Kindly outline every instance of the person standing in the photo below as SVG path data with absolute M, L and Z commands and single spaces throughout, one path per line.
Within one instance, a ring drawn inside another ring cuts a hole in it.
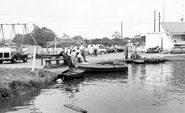
M 86 60 L 85 53 L 85 49 L 83 44 L 82 42 L 79 48 L 81 52 L 82 57 L 83 57 L 85 62 L 88 62 Z
M 128 45 L 127 43 L 124 49 L 125 59 L 128 59 Z
M 96 46 L 99 46 L 95 44 L 94 47 L 94 56 L 97 56 L 97 49 L 98 47 Z
M 66 62 L 70 70 L 71 69 L 73 68 L 72 60 L 71 59 L 71 55 L 72 51 L 71 48 L 69 48 L 66 50 L 66 54 L 64 54 L 64 58 L 66 59 Z

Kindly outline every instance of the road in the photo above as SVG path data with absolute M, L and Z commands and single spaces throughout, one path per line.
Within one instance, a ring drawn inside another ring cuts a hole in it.
M 119 59 L 124 58 L 124 54 L 122 51 L 121 53 L 117 53 L 105 54 L 98 55 L 97 57 L 91 56 L 86 56 L 87 61 L 90 62 L 105 60 L 114 59 Z M 17 63 L 12 64 L 12 63 L 5 61 L 1 64 L 0 63 L 0 68 L 32 68 L 32 59 L 29 59 L 27 62 L 17 61 Z M 45 63 L 45 61 L 43 65 L 41 65 L 41 59 L 36 59 L 35 64 L 35 68 L 41 69 L 44 68 Z
M 96 62 L 104 60 L 119 59 L 124 59 L 124 52 L 120 52 L 118 53 L 101 54 L 96 57 L 94 56 L 86 56 L 87 61 L 90 62 Z M 0 64 L 0 69 L 1 67 L 4 68 L 32 68 L 32 59 L 29 59 L 28 62 L 25 63 L 21 61 L 18 62 L 13 64 L 9 62 L 3 62 L 3 64 Z M 144 53 L 140 53 L 138 54 L 142 56 L 140 57 L 148 57 L 146 58 L 155 57 L 159 57 L 174 56 L 179 56 L 179 54 L 166 54 L 155 53 L 151 54 Z M 41 65 L 41 59 L 36 59 L 35 66 L 35 68 L 41 69 L 44 68 L 45 63 L 45 61 L 43 65 Z M 185 56 L 185 54 L 180 54 L 181 55 Z M 130 52 L 129 55 L 130 57 Z M 54 70 L 53 68 L 52 70 Z

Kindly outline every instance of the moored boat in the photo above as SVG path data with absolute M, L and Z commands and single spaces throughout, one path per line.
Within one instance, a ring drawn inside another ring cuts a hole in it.
M 83 78 L 84 76 L 84 70 L 76 69 L 71 69 L 73 70 L 69 69 L 64 71 L 60 74 L 58 76 L 57 74 L 57 79 L 67 80 L 71 80 Z
M 119 63 L 117 62 L 116 64 L 113 60 L 111 63 L 111 61 L 109 62 L 94 63 L 83 64 L 79 64 L 78 67 L 80 69 L 85 70 L 85 72 L 119 72 L 126 71 L 128 70 L 128 66 L 123 62 Z
M 145 64 L 150 63 L 156 63 L 165 62 L 166 60 L 167 59 L 160 57 L 162 58 L 148 58 L 134 59 L 127 59 L 126 58 L 125 63 L 131 63 L 142 64 L 147 63 Z
M 143 59 L 137 59 L 133 60 L 133 63 L 140 64 L 144 64 L 145 62 L 145 60 Z

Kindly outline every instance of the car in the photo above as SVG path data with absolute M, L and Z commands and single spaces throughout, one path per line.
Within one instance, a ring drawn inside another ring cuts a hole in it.
M 107 50 L 107 49 L 104 45 L 100 44 L 96 44 L 97 48 L 97 53 L 100 54 L 104 54 L 108 53 Z M 89 53 L 91 45 L 93 45 L 94 48 L 95 46 L 95 44 L 91 44 L 87 46 L 86 51 L 88 53 Z
M 110 47 L 106 45 L 105 44 L 105 48 L 106 48 L 108 53 L 116 53 L 117 51 L 114 47 Z
M 28 54 L 23 52 L 22 49 L 17 46 L 3 46 L 1 47 L 0 48 L 0 63 L 3 63 L 3 61 L 10 61 L 12 63 L 16 63 L 18 61 L 22 60 L 23 62 L 27 62 L 28 58 Z

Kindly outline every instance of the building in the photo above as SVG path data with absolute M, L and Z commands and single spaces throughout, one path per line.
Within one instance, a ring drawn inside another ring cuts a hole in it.
M 161 27 L 162 39 L 163 49 L 171 50 L 172 49 L 176 46 L 185 46 L 185 22 L 163 22 L 161 23 Z
M 185 22 L 161 22 L 161 30 L 162 31 L 158 32 L 147 33 L 145 39 L 145 49 L 147 49 L 153 47 L 159 46 L 160 47 L 164 50 L 171 50 L 175 47 L 183 47 L 183 45 L 185 49 Z

